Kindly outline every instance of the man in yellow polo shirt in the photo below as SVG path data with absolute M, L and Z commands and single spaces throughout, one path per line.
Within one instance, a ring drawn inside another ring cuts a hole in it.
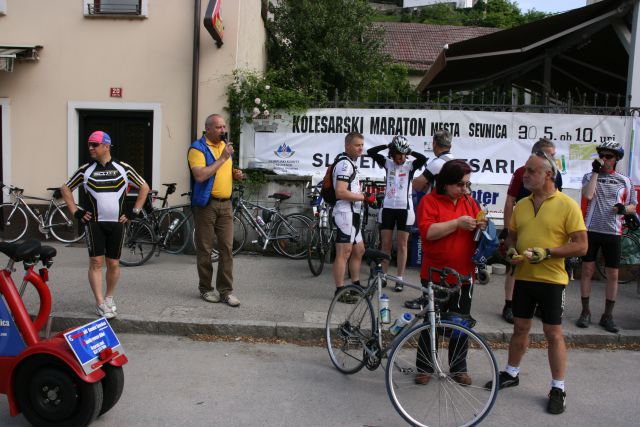
M 234 151 L 233 146 L 227 141 L 226 125 L 223 117 L 217 114 L 212 114 L 205 120 L 205 135 L 191 145 L 188 154 L 188 160 L 191 174 L 192 206 L 195 222 L 197 266 L 200 296 L 206 301 L 214 303 L 222 301 L 233 307 L 240 306 L 240 301 L 233 294 L 233 260 L 232 256 L 233 236 L 233 213 L 231 199 L 233 179 L 243 179 L 242 170 L 232 168 L 231 157 Z M 213 267 L 210 259 L 214 242 L 214 234 L 217 239 L 219 256 L 216 284 L 217 294 L 212 286 Z
M 499 374 L 499 388 L 518 386 L 520 363 L 527 349 L 534 311 L 537 303 L 542 313 L 543 330 L 548 342 L 548 354 L 552 377 L 551 388 L 547 410 L 550 414 L 564 413 L 566 396 L 564 385 L 567 357 L 562 327 L 562 319 L 566 286 L 569 280 L 564 264 L 564 257 L 585 255 L 587 248 L 587 234 L 580 208 L 574 200 L 556 189 L 555 180 L 557 172 L 555 164 L 542 150 L 531 155 L 525 165 L 523 184 L 533 194 L 520 200 L 515 206 L 509 226 L 507 258 L 515 268 L 515 283 L 513 299 L 514 331 L 509 345 L 508 362 L 506 369 Z

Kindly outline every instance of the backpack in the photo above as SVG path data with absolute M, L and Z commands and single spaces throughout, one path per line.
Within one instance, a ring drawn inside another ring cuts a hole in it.
M 321 191 L 321 195 L 325 202 L 326 203 L 331 206 L 335 206 L 337 200 L 334 186 L 333 185 L 333 171 L 334 167 L 338 161 L 344 158 L 348 160 L 352 165 L 354 170 L 349 179 L 348 183 L 351 184 L 356 175 L 356 168 L 354 164 L 349 160 L 347 156 L 343 153 L 336 156 L 332 164 L 328 166 L 324 177 L 322 181 Z
M 480 239 L 472 256 L 472 261 L 476 264 L 486 264 L 489 258 L 491 258 L 499 245 L 499 240 L 497 234 L 496 227 L 494 223 L 491 219 L 487 218 L 487 227 L 480 235 Z M 479 208 L 482 208 L 478 201 L 474 199 L 474 201 Z

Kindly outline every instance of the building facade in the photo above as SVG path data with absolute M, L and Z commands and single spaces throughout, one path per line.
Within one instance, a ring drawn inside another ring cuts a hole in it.
M 192 139 L 192 121 L 197 124 L 197 134 L 201 133 L 206 115 L 216 112 L 224 113 L 226 90 L 235 69 L 264 70 L 266 62 L 263 4 L 260 0 L 217 0 L 224 26 L 223 43 L 219 48 L 203 26 L 203 19 L 210 0 L 179 1 L 169 0 L 96 0 L 66 1 L 4 0 L 0 5 L 0 67 L 10 71 L 0 71 L 0 133 L 2 182 L 24 188 L 27 194 L 44 196 L 48 187 L 60 186 L 76 168 L 87 160 L 86 137 L 95 129 L 105 130 L 112 135 L 114 156 L 133 165 L 156 190 L 165 182 L 178 182 L 178 192 L 187 191 L 189 179 L 186 158 L 187 149 Z M 197 84 L 192 92 L 192 79 L 196 53 L 199 60 Z M 198 43 L 194 43 L 195 21 L 199 28 Z M 201 16 L 196 22 L 197 5 Z M 197 107 L 192 108 L 194 97 Z

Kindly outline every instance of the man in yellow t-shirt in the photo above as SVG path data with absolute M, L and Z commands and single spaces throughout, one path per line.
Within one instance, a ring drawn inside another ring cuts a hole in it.
M 226 124 L 223 117 L 217 114 L 212 114 L 205 120 L 205 133 L 203 137 L 192 144 L 188 153 L 188 160 L 191 174 L 192 192 L 192 206 L 195 222 L 197 264 L 200 296 L 206 301 L 214 303 L 222 301 L 233 307 L 240 306 L 240 301 L 233 294 L 233 260 L 232 256 L 233 236 L 233 213 L 231 199 L 233 178 L 239 180 L 243 178 L 242 170 L 233 169 L 231 157 L 234 151 L 233 146 L 227 142 Z M 214 235 L 217 239 L 219 258 L 216 280 L 217 294 L 212 286 L 213 267 L 210 260 L 214 242 Z
M 510 342 L 507 368 L 499 373 L 499 388 L 518 386 L 520 363 L 528 347 L 528 338 L 536 305 L 540 306 L 544 333 L 548 342 L 548 354 L 552 377 L 547 411 L 552 414 L 564 413 L 566 396 L 564 385 L 567 357 L 561 321 L 564 307 L 565 289 L 569 279 L 564 267 L 564 257 L 585 255 L 587 248 L 587 234 L 580 208 L 574 200 L 556 189 L 555 180 L 557 172 L 555 164 L 543 151 L 537 151 L 526 161 L 522 184 L 533 194 L 516 203 L 509 225 L 507 258 L 515 268 L 515 282 L 513 298 L 514 331 Z

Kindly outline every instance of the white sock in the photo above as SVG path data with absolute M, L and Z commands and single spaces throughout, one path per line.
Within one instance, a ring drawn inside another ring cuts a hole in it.
M 401 276 L 397 276 L 398 279 L 403 280 L 403 277 Z
M 552 379 L 551 383 L 551 387 L 554 388 L 554 387 L 557 388 L 561 389 L 563 392 L 565 389 L 565 381 L 563 380 L 558 380 Z
M 519 372 L 519 367 L 514 367 L 507 364 L 505 370 L 508 374 L 514 378 L 518 376 Z

